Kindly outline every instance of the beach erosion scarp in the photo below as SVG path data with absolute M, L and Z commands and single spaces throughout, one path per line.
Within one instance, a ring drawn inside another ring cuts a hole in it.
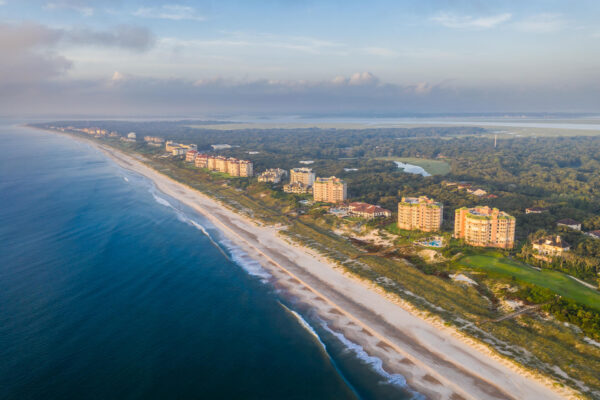
M 192 208 L 210 220 L 226 237 L 269 272 L 270 283 L 307 308 L 335 335 L 359 347 L 362 352 L 381 360 L 380 368 L 390 376 L 402 376 L 412 390 L 432 399 L 552 399 L 577 398 L 577 393 L 567 388 L 556 386 L 551 379 L 532 373 L 492 351 L 486 346 L 432 319 L 424 319 L 412 310 L 409 305 L 389 295 L 372 283 L 358 279 L 312 251 L 282 238 L 277 227 L 259 225 L 247 217 L 233 211 L 206 195 L 166 176 L 146 165 L 140 156 L 133 157 L 111 147 L 82 138 L 122 167 L 150 179 L 158 190 Z

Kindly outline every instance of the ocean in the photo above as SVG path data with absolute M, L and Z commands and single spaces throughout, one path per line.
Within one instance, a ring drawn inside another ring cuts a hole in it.
M 226 239 L 201 215 L 156 190 L 151 181 L 117 166 L 88 144 L 58 135 L 0 123 L 0 399 L 213 399 L 368 399 L 421 397 L 406 388 L 403 377 L 386 373 L 380 362 L 305 310 L 294 309 L 294 302 L 267 283 L 268 273 Z

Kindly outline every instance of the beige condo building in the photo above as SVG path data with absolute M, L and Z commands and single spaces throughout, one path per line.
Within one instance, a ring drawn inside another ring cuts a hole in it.
M 334 176 L 327 178 L 316 178 L 313 184 L 313 197 L 314 201 L 317 201 L 333 203 L 337 203 L 345 201 L 347 197 L 347 186 L 344 181 Z
M 495 208 L 483 207 L 467 208 L 465 207 L 455 210 L 455 231 L 454 236 L 465 241 L 469 245 L 481 247 L 493 247 L 509 249 L 514 246 L 516 219 L 512 216 Z
M 295 168 L 290 171 L 290 185 L 297 182 L 302 184 L 305 186 L 312 186 L 315 180 L 315 175 L 311 168 Z
M 440 231 L 443 218 L 443 207 L 442 203 L 434 201 L 426 196 L 419 197 L 402 197 L 401 202 L 398 203 L 398 228 L 405 230 L 419 230 L 427 232 Z

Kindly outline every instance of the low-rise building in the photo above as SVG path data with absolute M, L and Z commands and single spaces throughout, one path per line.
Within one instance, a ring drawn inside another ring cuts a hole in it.
M 557 236 L 547 237 L 536 240 L 532 242 L 532 247 L 537 253 L 536 257 L 550 262 L 552 258 L 557 257 L 561 257 L 563 253 L 570 250 L 570 245 L 562 240 L 561 236 Z
M 313 197 L 314 201 L 317 201 L 333 203 L 337 203 L 345 201 L 347 197 L 347 186 L 344 181 L 332 175 L 331 177 L 325 178 L 320 177 L 316 178 L 313 184 Z
M 184 148 L 180 147 L 174 147 L 171 152 L 172 155 L 175 156 L 183 156 L 186 154 L 186 150 Z
M 460 239 L 464 239 L 465 243 L 473 246 L 484 247 L 494 247 L 508 249 L 514 247 L 514 241 L 516 222 L 515 218 L 502 211 L 485 206 L 481 207 L 467 208 L 465 207 L 455 210 L 455 229 L 454 236 Z
M 304 185 L 303 183 L 299 182 L 292 182 L 294 183 L 285 184 L 283 187 L 283 191 L 287 193 L 300 194 L 304 194 L 311 193 L 312 191 L 312 187 L 310 186 Z
M 410 230 L 419 230 L 427 232 L 440 231 L 443 218 L 443 207 L 442 203 L 434 201 L 426 196 L 421 196 L 417 198 L 413 197 L 403 197 L 398 204 L 398 220 L 397 225 L 399 229 Z
M 162 144 L 165 140 L 164 139 L 160 137 L 148 136 L 144 136 L 144 141 L 148 143 Z
M 348 212 L 350 215 L 357 216 L 368 219 L 373 219 L 381 217 L 391 217 L 392 212 L 379 206 L 361 202 L 351 202 L 348 207 Z
M 134 139 L 135 141 L 136 137 L 136 133 L 135 132 L 131 132 L 127 134 L 127 138 L 130 139 Z
M 268 169 L 260 174 L 258 177 L 258 181 L 261 182 L 266 182 L 279 183 L 283 177 L 287 175 L 287 171 L 279 168 L 275 168 L 271 169 Z
M 197 154 L 195 160 L 195 166 L 199 168 L 207 168 L 208 164 L 208 156 L 205 154 Z
M 191 150 L 186 153 L 186 161 L 189 162 L 195 162 L 195 159 L 198 154 L 199 153 L 195 150 Z
M 569 218 L 565 218 L 567 219 L 562 219 L 556 222 L 557 226 L 562 226 L 567 227 L 574 230 L 580 231 L 581 229 L 581 223 Z

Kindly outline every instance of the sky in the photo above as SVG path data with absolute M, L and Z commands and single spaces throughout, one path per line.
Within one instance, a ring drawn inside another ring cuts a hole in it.
M 69 115 L 128 116 L 208 115 L 246 113 L 271 114 L 324 114 L 562 112 L 600 112 L 600 2 L 596 0 L 561 1 L 549 0 L 505 1 L 481 0 L 380 1 L 230 0 L 206 1 L 45 0 L 0 0 L 0 115 Z

